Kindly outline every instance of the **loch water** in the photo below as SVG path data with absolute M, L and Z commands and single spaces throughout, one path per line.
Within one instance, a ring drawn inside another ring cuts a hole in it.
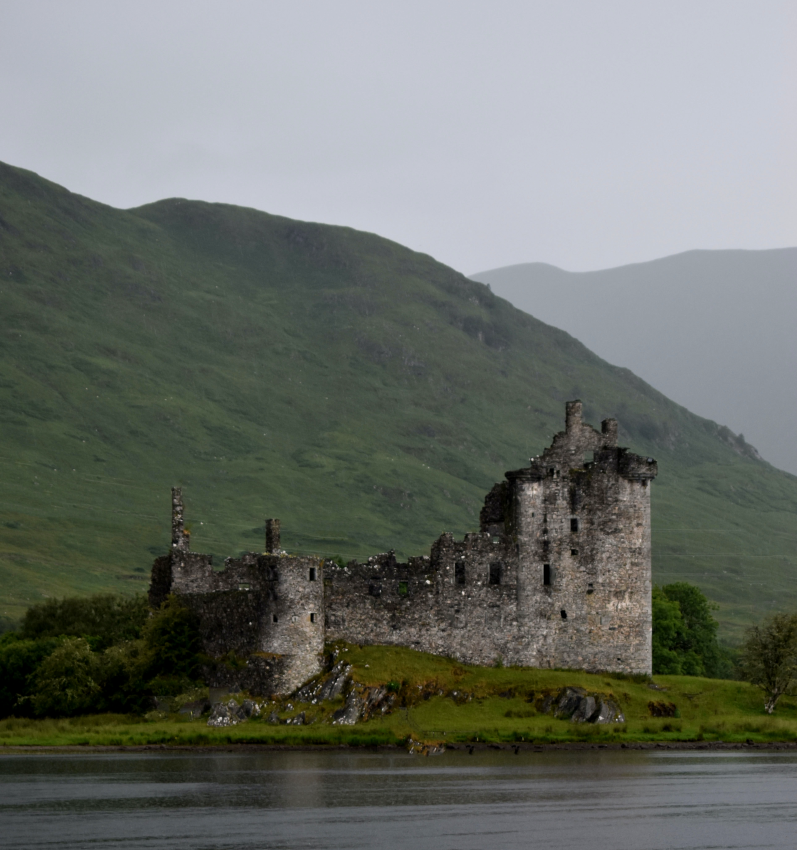
M 536 848 L 592 848 L 598 850 L 793 848 L 797 845 L 797 754 L 791 752 L 565 751 L 523 752 L 489 751 L 459 752 L 424 758 L 399 752 L 335 751 L 168 752 L 0 755 L 0 847 L 123 850 L 265 850 L 290 848 L 450 850 Z

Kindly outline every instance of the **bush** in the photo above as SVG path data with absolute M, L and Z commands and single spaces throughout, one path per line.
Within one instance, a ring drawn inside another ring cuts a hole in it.
M 40 663 L 32 678 L 32 692 L 28 698 L 35 715 L 41 717 L 71 716 L 86 713 L 99 708 L 101 693 L 99 659 L 85 638 L 67 638 Z
M 30 694 L 31 680 L 42 661 L 58 647 L 62 640 L 54 638 L 48 638 L 36 640 L 24 640 L 14 633 L 5 633 L 0 639 L 0 718 L 14 714 L 19 715 L 30 715 L 32 706 L 24 699 Z
M 652 597 L 653 633 L 652 641 L 653 657 L 653 673 L 660 674 L 718 677 L 731 675 L 733 667 L 731 651 L 720 648 L 716 637 L 718 625 L 711 612 L 716 608 L 698 588 L 685 582 L 679 582 L 661 587 L 654 587 Z
M 142 676 L 150 682 L 152 688 L 160 694 L 177 694 L 201 680 L 202 646 L 198 617 L 171 595 L 146 623 L 142 631 L 142 651 L 141 666 Z

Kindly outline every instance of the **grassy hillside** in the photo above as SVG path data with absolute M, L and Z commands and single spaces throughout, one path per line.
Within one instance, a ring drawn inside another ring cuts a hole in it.
M 44 596 L 145 587 L 152 558 L 168 546 L 169 486 L 183 485 L 194 549 L 224 556 L 263 546 L 263 516 L 282 517 L 284 545 L 294 551 L 360 556 L 392 547 L 403 554 L 423 551 L 444 530 L 460 535 L 477 527 L 481 498 L 492 483 L 542 450 L 562 426 L 564 400 L 581 397 L 589 421 L 617 415 L 623 443 L 659 459 L 660 477 L 653 489 L 655 580 L 693 580 L 723 606 L 720 615 L 726 634 L 771 607 L 797 606 L 795 582 L 797 479 L 758 460 L 728 431 L 677 406 L 628 371 L 607 365 L 570 336 L 521 312 L 480 284 L 420 254 L 371 234 L 281 218 L 246 209 L 173 199 L 126 212 L 92 202 L 20 169 L 0 165 L 0 470 L 0 616 L 13 617 Z

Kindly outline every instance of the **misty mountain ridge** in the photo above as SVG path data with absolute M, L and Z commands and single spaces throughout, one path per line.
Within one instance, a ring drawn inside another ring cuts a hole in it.
M 513 307 L 487 287 L 425 256 L 370 233 L 290 219 L 227 205 L 172 199 L 125 211 L 93 202 L 21 169 L 0 164 L 0 436 L 0 573 L 3 589 L 0 616 L 12 617 L 43 597 L 110 589 L 144 590 L 152 560 L 169 546 L 170 486 L 182 485 L 193 548 L 223 557 L 263 546 L 263 517 L 280 516 L 288 551 L 361 558 L 394 547 L 400 555 L 424 553 L 443 531 L 461 535 L 477 528 L 482 499 L 493 483 L 543 450 L 563 427 L 564 401 L 581 397 L 587 422 L 618 418 L 622 445 L 658 458 L 660 473 L 652 491 L 654 579 L 661 583 L 682 579 L 696 582 L 718 603 L 726 635 L 775 605 L 795 605 L 797 479 L 771 467 L 726 427 L 689 413 L 625 368 L 611 366 L 569 335 Z
M 797 349 L 793 337 L 793 318 L 797 313 L 797 247 L 765 250 L 696 250 L 643 263 L 592 272 L 571 272 L 543 263 L 520 264 L 478 273 L 471 278 L 489 284 L 495 293 L 542 320 L 568 331 L 606 360 L 629 368 L 673 399 L 701 415 L 725 423 L 735 432 L 742 432 L 769 462 L 797 475 L 797 444 L 787 424 L 797 419 L 797 399 L 791 390 L 797 367 Z

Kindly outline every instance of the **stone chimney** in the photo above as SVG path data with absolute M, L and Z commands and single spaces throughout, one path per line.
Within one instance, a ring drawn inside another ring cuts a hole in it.
M 265 543 L 266 553 L 275 554 L 281 551 L 280 542 L 280 519 L 266 519 L 265 524 Z
M 566 403 L 566 431 L 569 433 L 577 428 L 582 423 L 582 402 L 579 400 L 574 400 Z
M 601 424 L 601 429 L 604 436 L 604 445 L 608 447 L 613 447 L 617 445 L 618 433 L 618 423 L 616 419 L 604 419 Z
M 190 548 L 190 533 L 184 530 L 182 491 L 181 488 L 172 488 L 172 541 L 171 546 L 172 550 L 187 552 Z

